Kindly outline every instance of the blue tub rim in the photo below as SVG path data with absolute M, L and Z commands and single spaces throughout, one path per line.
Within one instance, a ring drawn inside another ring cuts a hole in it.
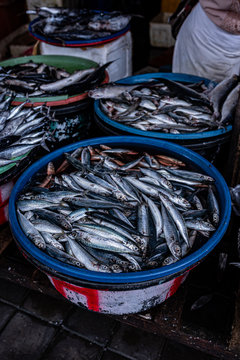
M 224 179 L 217 169 L 209 162 L 201 156 L 191 150 L 176 144 L 162 140 L 151 139 L 151 143 L 149 143 L 149 138 L 138 137 L 134 136 L 112 136 L 110 137 L 102 137 L 84 140 L 78 142 L 61 148 L 45 156 L 30 166 L 21 176 L 16 183 L 11 193 L 9 204 L 9 220 L 12 232 L 21 248 L 33 257 L 39 262 L 57 273 L 72 277 L 72 279 L 91 281 L 90 282 L 110 284 L 139 283 L 158 279 L 160 280 L 172 276 L 181 274 L 192 268 L 204 259 L 214 248 L 219 243 L 226 231 L 230 220 L 231 212 L 231 201 L 229 189 Z M 194 166 L 199 168 L 204 172 L 215 178 L 217 191 L 222 197 L 220 207 L 224 204 L 224 208 L 221 212 L 220 224 L 215 232 L 202 247 L 191 254 L 171 265 L 150 270 L 130 273 L 101 273 L 79 268 L 66 264 L 55 259 L 39 249 L 29 240 L 23 232 L 18 222 L 15 206 L 15 201 L 18 194 L 28 182 L 31 177 L 48 163 L 63 155 L 64 152 L 71 152 L 81 146 L 98 145 L 101 144 L 120 146 L 135 146 L 148 148 L 154 151 L 164 149 L 177 154 L 177 157 L 183 158 Z
M 154 138 L 173 141 L 178 140 L 202 140 L 207 139 L 212 137 L 216 137 L 222 134 L 229 133 L 232 129 L 232 125 L 228 125 L 224 128 L 215 130 L 207 131 L 200 133 L 171 134 L 167 133 L 141 130 L 115 121 L 110 118 L 101 110 L 100 105 L 100 100 L 96 100 L 94 103 L 94 111 L 97 116 L 105 123 L 116 129 L 129 133 L 129 135 L 136 135 Z M 125 84 L 131 83 L 129 84 L 139 83 L 144 81 L 148 81 L 155 78 L 166 78 L 171 80 L 178 81 L 189 82 L 187 81 L 195 82 L 204 81 L 207 85 L 211 80 L 199 76 L 177 73 L 147 73 L 149 74 L 144 74 L 126 77 L 126 78 L 118 80 L 116 83 Z

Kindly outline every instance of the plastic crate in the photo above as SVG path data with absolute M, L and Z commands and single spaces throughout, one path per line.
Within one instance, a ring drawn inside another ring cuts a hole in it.
M 152 19 L 150 23 L 150 42 L 152 46 L 157 47 L 170 47 L 174 45 L 175 41 L 176 40 L 172 37 L 171 30 L 171 26 L 168 22 L 168 18 L 172 15 L 172 13 L 164 12 L 162 12 Z

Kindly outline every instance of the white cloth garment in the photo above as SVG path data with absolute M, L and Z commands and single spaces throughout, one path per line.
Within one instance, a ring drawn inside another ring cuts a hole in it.
M 240 73 L 240 35 L 231 34 L 223 30 L 211 21 L 206 14 L 199 3 L 198 3 L 186 19 L 179 31 L 174 49 L 173 64 L 173 72 L 178 73 L 183 73 L 201 76 L 216 81 L 220 81 L 229 76 Z

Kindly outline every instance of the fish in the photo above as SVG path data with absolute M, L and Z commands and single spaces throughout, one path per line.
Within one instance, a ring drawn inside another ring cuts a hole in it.
M 239 100 L 240 86 L 240 85 L 237 85 L 228 95 L 222 106 L 220 122 L 221 124 L 225 124 L 229 122 L 229 121 L 233 116 L 235 110 Z
M 55 212 L 49 210 L 43 209 L 33 209 L 35 210 L 31 210 L 35 213 L 41 218 L 48 221 L 52 222 L 58 226 L 61 227 L 66 230 L 71 230 L 72 228 L 72 226 L 70 222 L 66 219 L 64 215 L 55 213 Z
M 103 113 L 107 115 L 112 120 L 143 131 L 152 131 L 176 134 L 184 134 L 221 129 L 232 122 L 237 102 L 239 91 L 239 76 L 234 76 L 224 80 L 215 86 L 210 92 L 197 87 L 195 90 L 192 84 L 161 78 L 154 78 L 144 83 L 132 84 L 111 83 L 89 91 L 88 96 L 100 100 L 100 107 Z
M 67 41 L 75 41 L 80 39 L 85 40 L 92 40 L 111 35 L 127 27 L 133 15 L 128 14 L 123 14 L 118 11 L 114 11 L 105 13 L 86 9 L 71 9 L 65 8 L 43 7 L 38 7 L 35 9 L 31 9 L 27 10 L 27 14 L 34 14 L 39 16 L 38 20 L 32 24 L 32 30 L 37 34 L 60 41 L 64 44 Z
M 40 85 L 40 90 L 42 90 L 46 92 L 54 92 L 73 84 L 77 82 L 94 71 L 95 71 L 95 67 L 83 70 L 80 70 L 76 72 L 69 76 L 51 83 L 50 84 L 46 84 Z
M 163 204 L 173 219 L 176 225 L 176 226 L 180 233 L 183 239 L 189 247 L 189 241 L 188 234 L 187 230 L 186 225 L 183 218 L 181 214 L 171 201 L 168 198 L 168 197 L 162 194 L 159 194 L 160 199 Z
M 10 96 L 1 104 L 0 111 L 0 168 L 1 174 L 6 173 L 10 168 L 6 165 L 11 165 L 12 176 L 16 168 L 22 167 L 25 162 L 30 159 L 30 154 L 39 152 L 44 155 L 44 151 L 50 151 L 46 141 L 49 145 L 52 138 L 50 132 L 50 122 L 56 120 L 51 116 L 50 116 L 46 107 L 29 109 L 24 108 L 25 102 L 21 103 L 20 105 L 13 108 L 10 107 L 10 101 L 12 101 L 12 96 Z M 38 128 L 37 132 L 32 126 L 33 122 Z M 7 92 L 3 95 L 7 96 Z
M 24 95 L 29 98 L 36 96 L 41 97 L 54 94 L 55 95 L 73 95 L 87 91 L 101 84 L 105 78 L 105 70 L 113 61 L 108 62 L 100 66 L 94 66 L 77 70 L 72 73 L 68 73 L 64 69 L 60 69 L 56 67 L 44 64 L 38 64 L 33 68 L 28 69 L 28 65 L 31 65 L 35 63 L 31 62 L 10 66 L 12 67 L 0 67 L 0 77 L 4 74 L 4 79 L 2 82 L 2 89 L 8 91 L 12 90 L 16 94 Z M 10 114 L 10 118 L 15 116 L 15 112 L 20 111 L 20 107 L 19 110 L 14 109 Z M 24 106 L 26 102 L 25 102 L 19 106 Z
M 0 151 L 0 158 L 5 159 L 11 160 L 12 159 L 23 155 L 29 152 L 34 149 L 37 145 L 33 144 L 27 145 L 15 145 L 13 144 L 4 150 Z
M 47 232 L 41 231 L 41 235 L 45 241 L 45 243 L 50 245 L 62 251 L 65 251 L 64 247 L 60 242 L 55 239 L 51 233 Z M 34 225 L 35 227 L 35 222 Z
M 155 226 L 156 235 L 156 239 L 158 239 L 163 229 L 163 224 L 162 215 L 157 205 L 149 198 L 143 194 L 142 193 L 143 198 L 146 202 L 148 206 L 150 212 L 154 222 Z
M 94 248 L 110 251 L 118 253 L 125 253 L 123 252 L 130 253 L 138 253 L 135 247 L 132 249 L 124 244 L 113 240 L 109 238 L 97 235 L 87 232 L 79 230 L 75 231 L 74 231 L 72 235 L 82 243 Z
M 60 261 L 68 264 L 74 266 L 78 267 L 82 267 L 82 264 L 74 257 L 66 252 L 59 249 L 55 246 L 53 246 L 50 244 L 46 244 L 46 251 L 50 256 L 55 258 Z
M 163 204 L 161 204 L 161 210 L 163 221 L 163 231 L 166 241 L 166 242 L 171 253 L 175 258 L 180 259 L 182 254 L 182 251 L 179 242 L 179 238 L 178 233 L 173 221 L 172 220 L 170 214 L 168 216 L 167 210 Z
M 220 109 L 223 102 L 229 93 L 237 84 L 239 80 L 239 76 L 235 74 L 225 79 L 216 85 L 211 91 L 208 96 L 210 101 L 212 104 L 215 118 L 218 118 L 220 113 Z
M 44 249 L 46 248 L 46 244 L 43 238 L 34 225 L 18 210 L 17 213 L 20 224 L 22 228 L 25 233 L 33 242 L 39 249 Z
M 45 166 L 39 179 L 34 179 L 24 188 L 19 196 L 16 204 L 20 225 L 30 241 L 58 261 L 92 271 L 114 273 L 142 271 L 172 264 L 186 256 L 199 246 L 198 236 L 203 244 L 217 230 L 221 213 L 215 186 L 215 179 L 187 165 L 179 158 L 159 153 L 155 154 L 129 149 L 111 147 L 101 143 L 98 147 L 88 146 L 77 149 L 70 155 L 66 153 L 61 163 L 51 162 Z M 192 185 L 186 185 L 187 179 Z
M 133 90 L 134 89 L 140 85 L 138 84 L 130 85 L 124 84 L 120 84 L 122 85 L 111 83 L 109 83 L 105 85 L 92 90 L 88 91 L 88 95 L 90 98 L 97 99 L 102 99 L 102 98 L 106 99 L 116 97 L 120 95 L 124 92 Z
M 89 270 L 101 272 L 110 272 L 109 267 L 103 264 L 98 264 L 98 263 L 95 258 L 88 253 L 82 246 L 73 239 L 69 238 L 69 244 L 72 251 L 73 257 L 74 255 L 84 267 Z
M 218 202 L 214 194 L 213 190 L 211 186 L 209 186 L 208 194 L 208 198 L 209 210 L 211 216 L 210 218 L 214 226 L 217 226 L 219 222 L 220 218 L 220 211 L 219 207 Z
M 38 231 L 53 234 L 59 234 L 63 233 L 63 229 L 55 224 L 52 223 L 46 220 L 33 220 L 32 223 Z
M 194 230 L 209 231 L 215 231 L 216 229 L 211 223 L 201 220 L 197 219 L 194 219 L 190 220 L 185 220 L 186 227 Z

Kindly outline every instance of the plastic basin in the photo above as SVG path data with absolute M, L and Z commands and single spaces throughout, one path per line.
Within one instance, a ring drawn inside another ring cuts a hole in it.
M 97 63 L 91 60 L 86 59 L 73 56 L 55 55 L 37 55 L 33 56 L 26 56 L 7 60 L 0 62 L 0 66 L 4 67 L 8 66 L 12 66 L 25 63 L 31 62 L 38 63 L 42 63 L 60 68 L 62 68 L 71 74 L 75 71 L 83 69 L 87 69 L 91 67 L 96 67 L 99 65 Z M 87 92 L 79 94 L 69 96 L 69 95 L 50 96 L 38 97 L 30 97 L 29 102 L 24 105 L 27 106 L 37 106 L 45 104 L 47 106 L 52 106 L 50 107 L 67 105 L 73 103 L 78 102 L 85 99 L 89 100 Z M 24 97 L 16 97 L 12 103 L 12 105 L 19 105 L 28 98 Z M 107 71 L 105 73 L 106 75 L 103 83 L 108 82 L 109 79 Z
M 138 137 L 124 136 L 126 137 L 105 137 L 85 140 L 59 149 L 36 162 L 24 172 L 15 185 L 11 194 L 9 205 L 9 220 L 13 235 L 21 251 L 31 262 L 48 275 L 51 282 L 61 294 L 72 302 L 76 304 L 98 312 L 113 314 L 123 314 L 134 313 L 146 310 L 164 301 L 173 294 L 184 280 L 191 269 L 199 264 L 214 248 L 222 238 L 228 226 L 231 212 L 231 202 L 229 190 L 222 176 L 215 167 L 197 153 L 176 144 L 160 140 Z M 18 223 L 15 205 L 19 194 L 35 174 L 44 170 L 49 161 L 61 161 L 64 152 L 73 152 L 77 147 L 90 145 L 95 146 L 100 144 L 119 147 L 127 147 L 152 152 L 160 152 L 180 159 L 192 166 L 197 170 L 212 176 L 215 180 L 216 189 L 221 213 L 219 226 L 215 232 L 201 248 L 177 262 L 171 265 L 146 271 L 127 273 L 114 274 L 96 272 L 78 268 L 63 263 L 49 256 L 40 250 L 26 237 Z
M 126 27 L 119 31 L 107 36 L 101 38 L 90 40 L 85 40 L 79 41 L 81 40 L 67 41 L 63 41 L 49 37 L 46 37 L 37 33 L 33 31 L 32 26 L 38 22 L 40 18 L 35 18 L 29 25 L 29 31 L 32 36 L 36 39 L 49 44 L 62 47 L 78 47 L 95 46 L 99 46 L 101 45 L 112 41 L 115 40 L 126 33 L 130 29 L 130 25 L 129 23 Z M 96 11 L 96 13 L 98 12 L 100 11 Z
M 100 108 L 100 101 L 96 100 L 94 103 L 95 120 L 97 124 L 103 131 L 107 135 L 135 135 L 164 140 L 168 140 L 187 147 L 199 153 L 203 156 L 210 160 L 215 152 L 219 151 L 221 145 L 225 143 L 229 140 L 231 135 L 232 125 L 229 125 L 224 128 L 198 133 L 172 134 L 155 131 L 144 131 L 115 121 L 108 117 Z M 168 73 L 148 73 L 129 77 L 119 80 L 118 83 L 127 84 L 132 84 L 141 83 L 156 78 L 166 78 L 174 81 L 189 82 L 198 82 L 203 80 L 206 85 L 211 81 L 201 77 L 186 74 Z
M 2 185 L 0 185 L 0 226 L 8 221 L 8 204 L 11 192 L 13 188 L 14 184 L 14 182 L 13 181 L 9 181 L 9 182 Z

